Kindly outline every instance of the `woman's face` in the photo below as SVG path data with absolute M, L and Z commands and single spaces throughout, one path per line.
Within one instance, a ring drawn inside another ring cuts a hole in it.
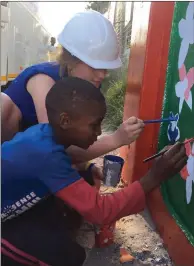
M 81 62 L 77 64 L 76 65 L 71 72 L 71 76 L 72 76 L 76 77 L 81 78 L 90 82 L 95 86 L 98 88 L 99 88 L 102 82 L 106 76 L 107 74 L 107 70 L 103 69 L 95 69 L 89 66 L 82 62 Z

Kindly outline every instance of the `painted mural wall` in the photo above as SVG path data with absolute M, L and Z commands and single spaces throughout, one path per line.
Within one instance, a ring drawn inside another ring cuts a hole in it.
M 174 11 L 169 52 L 165 91 L 164 95 L 163 110 L 162 117 L 167 117 L 172 114 L 176 116 L 178 120 L 169 124 L 170 125 L 164 124 L 161 125 L 158 148 L 159 150 L 169 143 L 173 143 L 178 140 L 181 141 L 194 137 L 194 2 L 176 2 Z M 186 143 L 186 149 L 188 156 L 188 161 L 186 166 L 180 173 L 164 183 L 161 188 L 162 193 L 166 206 L 178 224 L 185 234 L 191 244 L 194 245 L 194 143 Z

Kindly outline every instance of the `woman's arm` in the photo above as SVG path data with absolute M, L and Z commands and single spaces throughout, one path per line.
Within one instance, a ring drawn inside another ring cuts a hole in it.
M 38 74 L 29 79 L 29 80 L 26 87 L 27 87 L 27 90 L 30 94 L 32 96 L 35 107 L 36 112 L 38 121 L 40 123 L 48 123 L 47 110 L 46 112 L 45 102 L 46 96 L 49 91 L 51 88 L 55 83 L 55 82 L 52 78 L 47 75 L 43 74 Z
M 47 114 L 45 106 L 45 99 L 48 92 L 55 82 L 53 79 L 46 75 L 42 74 L 38 74 L 31 78 L 29 80 L 27 84 L 27 90 L 30 94 L 32 96 L 36 111 L 38 119 L 40 123 L 48 122 Z M 12 139 L 17 132 L 19 131 L 19 127 L 21 119 L 22 119 L 22 115 L 20 110 L 11 99 L 9 96 L 4 93 L 1 93 L 1 129 L 2 133 L 1 138 L 1 142 Z
M 4 143 L 2 142 L 7 141 L 13 138 L 13 137 L 19 130 L 19 125 L 21 118 L 21 113 L 19 109 L 10 98 L 9 96 L 4 93 L 1 93 L 1 143 Z

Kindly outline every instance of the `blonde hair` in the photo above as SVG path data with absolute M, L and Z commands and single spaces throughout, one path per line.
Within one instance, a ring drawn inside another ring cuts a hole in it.
M 71 76 L 71 72 L 76 65 L 82 61 L 78 59 L 78 58 L 74 56 L 68 51 L 64 48 L 65 47 L 60 46 L 57 58 L 57 60 L 60 66 L 60 77 L 63 77 L 65 71 L 66 72 L 67 70 L 69 76 L 70 74 Z

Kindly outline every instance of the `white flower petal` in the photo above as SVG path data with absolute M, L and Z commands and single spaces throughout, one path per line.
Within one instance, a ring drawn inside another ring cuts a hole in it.
M 187 169 L 190 176 L 193 176 L 193 182 L 194 180 L 194 156 L 190 155 L 188 158 L 187 165 Z
M 186 20 L 192 20 L 194 16 L 194 2 L 189 2 L 186 13 Z
M 183 105 L 184 99 L 185 98 L 180 98 L 179 105 L 179 113 L 181 113 Z
M 188 20 L 181 19 L 178 26 L 179 28 L 179 34 L 182 39 L 184 39 L 185 42 L 191 43 L 193 40 L 194 25 L 194 21 L 193 18 Z
M 187 204 L 189 204 L 191 200 L 192 194 L 192 189 L 193 183 L 192 185 L 193 181 L 191 176 L 188 176 L 186 180 L 186 196 Z
M 188 52 L 189 46 L 189 40 L 188 40 L 185 38 L 184 38 L 181 43 L 179 53 L 178 64 L 178 68 L 182 68 L 180 67 L 184 64 L 185 60 L 186 57 Z
M 175 90 L 177 98 L 178 97 L 184 97 L 184 93 L 186 89 L 188 86 L 188 80 L 186 76 L 183 81 L 176 82 L 178 83 L 175 85 Z
M 187 23 L 187 37 L 186 35 L 187 40 L 189 43 L 190 44 L 194 44 L 194 19 L 190 20 L 188 20 Z
M 186 20 L 185 19 L 181 19 L 179 22 L 178 26 L 179 32 L 180 37 L 183 39 L 185 35 L 186 27 Z

